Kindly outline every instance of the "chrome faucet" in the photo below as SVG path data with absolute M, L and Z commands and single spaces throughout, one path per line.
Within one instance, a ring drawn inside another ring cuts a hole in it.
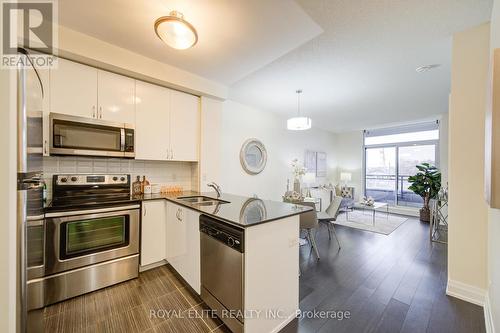
M 217 198 L 220 198 L 222 192 L 221 188 L 217 183 L 213 182 L 207 184 L 208 187 L 212 187 L 215 191 L 217 194 Z

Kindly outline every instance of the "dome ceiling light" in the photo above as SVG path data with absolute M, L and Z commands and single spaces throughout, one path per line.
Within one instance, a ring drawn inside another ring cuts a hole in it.
M 169 46 L 175 49 L 182 50 L 187 49 L 195 45 L 199 39 L 195 28 L 190 23 L 185 20 L 182 13 L 175 11 L 171 11 L 169 15 L 158 18 L 154 24 L 155 31 L 158 37 Z
M 307 130 L 311 128 L 312 122 L 310 118 L 306 117 L 300 116 L 300 95 L 302 92 L 302 90 L 298 90 L 296 91 L 297 95 L 297 101 L 298 99 L 297 106 L 298 104 L 297 111 L 297 116 L 295 117 L 289 118 L 287 121 L 287 129 L 290 130 Z

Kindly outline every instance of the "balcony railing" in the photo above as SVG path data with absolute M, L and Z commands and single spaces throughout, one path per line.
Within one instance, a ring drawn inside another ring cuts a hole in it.
M 390 204 L 396 204 L 406 206 L 415 206 L 417 207 L 421 205 L 423 201 L 421 197 L 407 189 L 410 185 L 407 178 L 411 175 L 398 175 L 397 180 L 397 193 L 396 190 L 396 176 L 387 174 L 366 174 L 366 196 L 371 196 L 377 201 L 386 202 Z

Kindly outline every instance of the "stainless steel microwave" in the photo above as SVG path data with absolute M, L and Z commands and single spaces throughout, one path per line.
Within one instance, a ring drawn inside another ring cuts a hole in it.
M 76 116 L 54 113 L 50 113 L 49 117 L 50 127 L 50 155 L 57 155 L 97 156 L 112 157 L 120 157 L 131 158 L 135 157 L 135 151 L 134 147 L 135 137 L 135 133 L 134 126 L 130 124 L 112 122 L 99 119 L 94 119 Z

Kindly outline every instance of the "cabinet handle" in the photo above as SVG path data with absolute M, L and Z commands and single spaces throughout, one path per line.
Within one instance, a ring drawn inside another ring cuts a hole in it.
M 102 119 L 102 106 L 100 106 L 99 109 L 99 119 Z
M 47 140 L 44 140 L 44 153 L 46 156 L 48 151 L 47 146 Z
M 147 206 L 143 205 L 143 209 L 144 211 L 143 216 L 146 216 L 146 207 Z
M 94 106 L 92 106 L 92 117 L 95 118 L 96 118 L 96 107 Z
M 174 153 L 172 148 L 171 151 L 171 159 L 174 159 Z

